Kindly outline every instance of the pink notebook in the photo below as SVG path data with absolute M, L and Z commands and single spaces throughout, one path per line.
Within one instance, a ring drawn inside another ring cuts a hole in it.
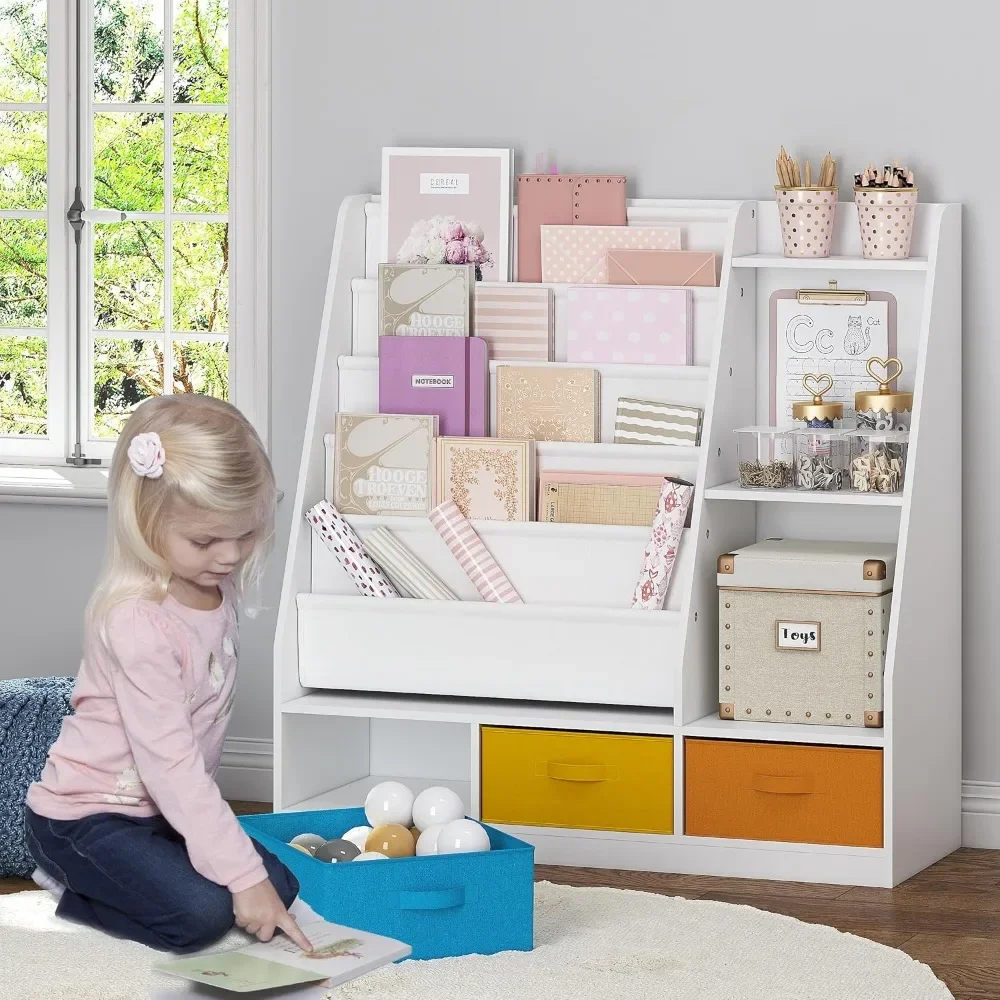
M 443 436 L 488 436 L 488 353 L 486 341 L 475 337 L 407 337 L 383 336 L 379 339 L 379 413 L 439 415 L 439 433 Z

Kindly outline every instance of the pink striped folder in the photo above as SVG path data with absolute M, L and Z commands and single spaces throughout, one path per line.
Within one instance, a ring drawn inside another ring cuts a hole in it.
M 496 287 L 475 286 L 473 307 L 473 334 L 487 342 L 490 360 L 525 360 L 552 361 L 554 356 L 554 314 L 552 289 L 520 285 L 513 283 Z
M 484 601 L 496 603 L 522 604 L 522 600 L 482 542 L 478 535 L 453 501 L 445 501 L 431 511 L 429 517 L 433 526 L 475 586 Z

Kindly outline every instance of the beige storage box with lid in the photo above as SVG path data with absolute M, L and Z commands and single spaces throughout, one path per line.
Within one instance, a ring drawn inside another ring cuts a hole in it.
M 847 543 L 778 539 L 770 539 L 718 557 L 719 615 L 719 714 L 722 719 L 764 722 L 879 727 L 883 726 L 883 672 L 896 554 L 895 546 L 868 543 Z

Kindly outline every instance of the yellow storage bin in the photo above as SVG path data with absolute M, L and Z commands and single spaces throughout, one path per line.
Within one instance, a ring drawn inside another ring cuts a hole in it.
M 481 810 L 484 823 L 666 834 L 673 833 L 673 765 L 672 738 L 664 736 L 644 736 L 489 727 L 481 727 Z

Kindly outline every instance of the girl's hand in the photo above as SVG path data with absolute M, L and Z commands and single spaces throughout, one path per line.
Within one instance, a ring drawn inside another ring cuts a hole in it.
M 265 880 L 243 891 L 233 894 L 233 906 L 236 924 L 263 942 L 270 941 L 276 928 L 283 930 L 288 937 L 305 952 L 312 952 L 312 945 L 300 930 L 295 919 L 286 909 L 269 879 Z

